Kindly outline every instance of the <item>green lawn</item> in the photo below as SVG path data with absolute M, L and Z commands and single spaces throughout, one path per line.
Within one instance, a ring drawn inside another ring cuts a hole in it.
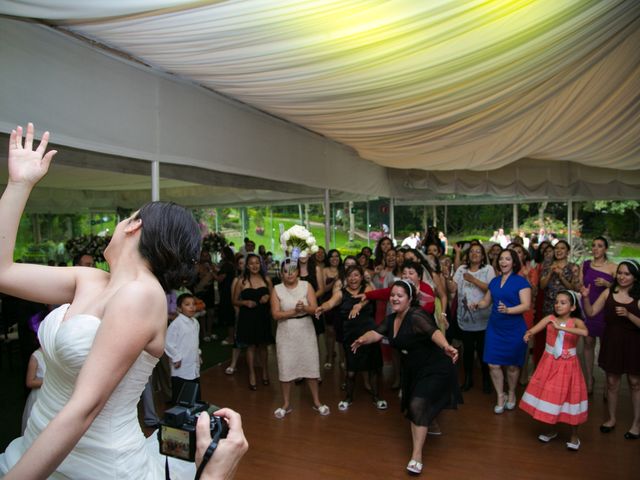
M 263 235 L 256 234 L 256 225 L 254 219 L 250 218 L 246 236 L 255 241 L 257 246 L 264 245 L 268 251 L 272 251 L 276 258 L 281 258 L 283 254 L 279 239 L 280 235 L 280 224 L 283 224 L 284 231 L 300 222 L 296 219 L 274 217 L 272 223 L 270 218 L 266 217 L 264 223 L 265 230 Z M 348 241 L 348 233 L 337 228 L 331 230 L 332 232 L 329 248 L 338 248 L 344 253 L 352 253 L 359 250 L 368 244 L 367 240 L 362 238 L 358 238 L 350 245 Z M 241 231 L 235 230 L 222 230 L 228 242 L 234 241 L 237 250 L 243 244 L 243 236 Z M 325 246 L 325 231 L 324 226 L 318 226 L 314 224 L 309 229 L 316 239 L 318 245 Z M 371 240 L 370 244 L 371 248 L 375 248 L 375 242 Z
M 618 255 L 622 258 L 640 258 L 640 245 L 624 245 L 620 250 L 620 254 Z
M 272 223 L 270 218 L 266 217 L 264 221 L 265 230 L 263 235 L 257 234 L 255 220 L 250 218 L 246 235 L 256 242 L 257 246 L 264 245 L 268 251 L 272 251 L 276 258 L 281 258 L 283 253 L 279 243 L 280 229 L 280 224 L 283 224 L 285 230 L 296 224 L 300 224 L 299 219 L 274 217 Z M 348 241 L 348 233 L 332 226 L 331 231 L 331 240 L 328 248 L 338 248 L 343 254 L 353 254 L 359 252 L 363 246 L 368 245 L 373 249 L 376 243 L 373 239 L 369 242 L 364 238 L 357 237 L 351 245 Z M 618 245 L 612 245 L 612 258 L 615 262 L 625 258 L 640 258 L 640 244 L 622 243 Z M 448 253 L 453 254 L 452 248 L 457 240 L 467 240 L 476 238 L 484 242 L 488 241 L 489 236 L 475 233 L 452 235 L 448 237 L 450 248 Z M 243 239 L 242 233 L 239 229 L 233 230 L 223 230 L 228 242 L 233 241 L 237 249 L 242 245 Z M 318 226 L 315 221 L 310 230 L 316 238 L 318 245 L 324 245 L 324 226 Z M 402 239 L 397 237 L 398 243 Z

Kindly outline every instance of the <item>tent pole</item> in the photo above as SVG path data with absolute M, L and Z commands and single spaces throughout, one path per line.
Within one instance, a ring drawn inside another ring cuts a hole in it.
M 394 208 L 395 204 L 394 199 L 392 196 L 390 199 L 389 217 L 390 229 L 391 240 L 392 240 L 394 247 L 395 245 L 395 227 Z
M 437 227 L 437 208 L 435 204 L 432 206 L 433 212 L 433 227 Z
M 371 228 L 370 221 L 369 202 L 367 199 L 366 204 L 366 214 L 367 234 L 367 244 L 370 248 L 371 241 L 370 234 L 370 226 Z
M 424 232 L 428 231 L 427 230 L 428 224 L 428 220 L 427 207 L 425 204 L 423 207 L 423 224 Z
M 567 240 L 570 246 L 572 247 L 572 242 L 573 238 L 572 226 L 573 208 L 572 201 L 569 199 L 567 202 Z M 570 260 L 574 259 L 573 258 L 573 248 L 570 249 Z
M 325 189 L 324 196 L 325 226 L 325 242 L 324 244 L 326 249 L 328 250 L 330 245 L 330 208 L 329 189 Z
M 330 207 L 331 209 L 331 238 L 332 244 L 331 248 L 336 248 L 336 222 L 337 208 L 335 203 Z
M 518 214 L 518 204 L 514 202 L 513 207 L 513 232 L 518 232 L 519 223 Z
M 155 160 L 157 161 L 152 161 L 151 166 L 151 180 L 152 184 L 151 187 L 151 191 L 152 201 L 160 201 L 159 174 L 159 161 Z
M 349 242 L 353 242 L 353 241 L 355 237 L 355 221 L 354 204 L 353 200 L 348 202 L 349 214 Z
M 447 229 L 448 211 L 448 207 L 446 203 L 444 206 L 444 216 L 443 231 L 446 236 L 447 233 Z
M 275 249 L 275 241 L 274 237 L 275 235 L 275 231 L 273 227 L 273 206 L 269 206 L 270 218 L 271 239 L 271 251 L 273 252 Z

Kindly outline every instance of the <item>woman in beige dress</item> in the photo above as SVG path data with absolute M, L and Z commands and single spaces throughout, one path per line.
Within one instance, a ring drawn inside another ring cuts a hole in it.
M 283 397 L 283 405 L 274 411 L 274 417 L 283 418 L 292 411 L 290 404 L 291 383 L 298 378 L 305 378 L 312 395 L 315 410 L 321 415 L 326 415 L 330 413 L 329 407 L 320 402 L 319 395 L 318 380 L 320 376 L 319 365 L 319 356 L 312 316 L 317 307 L 316 296 L 313 287 L 306 281 L 299 279 L 299 270 L 287 259 L 283 262 L 281 271 L 282 283 L 274 286 L 274 293 L 271 297 L 271 306 L 272 316 L 277 322 L 276 342 L 279 378 Z

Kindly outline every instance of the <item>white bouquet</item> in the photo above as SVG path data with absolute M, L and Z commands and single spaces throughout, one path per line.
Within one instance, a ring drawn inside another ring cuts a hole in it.
M 291 268 L 297 268 L 297 264 L 300 257 L 305 258 L 310 254 L 314 254 L 319 250 L 315 239 L 311 233 L 304 227 L 299 225 L 294 225 L 282 234 L 280 239 L 283 250 L 291 257 Z

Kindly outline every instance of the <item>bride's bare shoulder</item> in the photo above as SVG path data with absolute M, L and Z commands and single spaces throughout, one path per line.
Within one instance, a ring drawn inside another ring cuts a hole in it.
M 124 283 L 118 288 L 110 298 L 106 306 L 105 310 L 125 310 L 130 314 L 135 314 L 141 316 L 166 317 L 167 303 L 165 293 L 158 283 L 139 280 L 133 280 Z

